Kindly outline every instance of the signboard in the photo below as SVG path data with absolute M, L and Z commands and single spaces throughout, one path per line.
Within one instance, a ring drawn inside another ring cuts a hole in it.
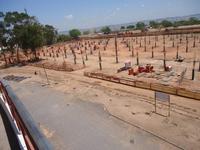
M 170 116 L 170 95 L 162 92 L 155 91 L 155 113 L 166 117 L 169 116 Z M 167 116 L 162 114 L 160 113 L 162 112 L 158 113 L 157 108 L 157 104 L 158 106 L 158 108 L 163 110 L 163 107 L 159 107 L 160 106 L 164 106 L 168 108 L 167 111 L 168 109 L 168 115 Z
M 169 101 L 170 99 L 170 95 L 162 92 L 155 91 L 155 99 L 161 101 L 166 102 L 164 101 Z

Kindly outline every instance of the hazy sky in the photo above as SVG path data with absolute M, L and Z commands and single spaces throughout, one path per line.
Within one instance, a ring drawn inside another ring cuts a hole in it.
M 180 16 L 198 13 L 200 13 L 200 0 L 0 0 L 0 11 L 6 12 L 9 11 L 23 11 L 25 7 L 29 14 L 37 17 L 40 22 L 44 24 L 50 24 L 56 27 L 59 31 L 68 30 L 74 28 L 84 28 L 100 26 L 105 25 L 125 23 L 130 22 L 148 19 L 153 19 L 165 17 Z

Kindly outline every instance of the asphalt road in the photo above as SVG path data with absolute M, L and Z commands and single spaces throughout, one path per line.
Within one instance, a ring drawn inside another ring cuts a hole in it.
M 73 96 L 73 94 L 67 94 L 62 92 L 56 91 L 54 89 L 44 86 L 42 86 L 38 83 L 30 83 L 32 84 L 12 82 L 13 81 L 9 82 L 11 86 L 14 90 L 17 95 L 24 104 L 35 121 L 51 142 L 55 149 L 78 150 L 144 150 L 175 149 L 173 146 L 144 131 L 134 127 L 119 120 L 109 115 L 109 113 L 104 110 L 102 105 L 97 104 L 83 101 Z M 0 149 L 7 149 L 6 144 L 4 148 L 1 142 L 6 140 L 4 135 L 4 139 L 0 137 L 1 141 L 0 142 Z M 1 121 L 0 119 L 0 132 L 2 132 L 2 128 Z

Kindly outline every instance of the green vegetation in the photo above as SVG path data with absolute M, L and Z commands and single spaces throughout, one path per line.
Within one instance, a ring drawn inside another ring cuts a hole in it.
M 46 45 L 50 45 L 56 42 L 56 40 L 57 32 L 53 26 L 49 25 L 45 25 L 43 28 L 44 32 L 45 43 Z
M 163 20 L 161 23 L 161 26 L 164 27 L 169 27 L 173 26 L 173 23 L 167 20 Z
M 89 29 L 88 31 L 83 31 L 83 35 L 89 35 L 90 33 Z
M 121 26 L 120 30 L 124 30 L 125 28 L 125 26 Z
M 144 30 L 146 26 L 144 22 L 138 22 L 136 25 L 136 29 L 139 30 Z
M 34 55 L 34 59 L 37 60 L 37 56 L 36 49 L 44 45 L 49 45 L 53 44 L 57 42 L 63 42 L 73 39 L 71 38 L 77 39 L 81 34 L 81 33 L 78 29 L 74 29 L 69 32 L 71 36 L 67 35 L 58 35 L 56 30 L 53 26 L 49 25 L 43 25 L 33 16 L 28 15 L 26 12 L 19 12 L 16 11 L 12 12 L 5 12 L 7 13 L 0 12 L 0 49 L 1 49 L 0 53 L 4 56 L 6 64 L 7 64 L 6 59 L 5 52 L 9 52 L 12 56 L 15 52 L 16 54 L 18 64 L 20 62 L 19 53 L 19 49 L 23 50 L 23 51 L 25 55 L 29 53 L 30 51 Z
M 190 18 L 187 20 L 174 21 L 174 22 L 167 20 L 162 20 L 161 22 L 155 21 L 153 21 L 153 20 L 149 22 L 149 27 L 157 29 L 155 28 L 158 28 L 165 27 L 163 28 L 172 27 L 184 26 L 191 25 L 195 25 L 200 24 L 200 20 L 196 18 L 192 17 L 193 18 Z M 146 26 L 144 22 L 137 22 L 136 26 L 132 25 L 126 26 L 128 27 L 121 26 L 121 30 L 125 29 L 126 28 L 128 30 L 143 30 L 141 31 L 145 30 Z
M 130 30 L 135 29 L 135 26 L 133 25 L 128 25 L 130 26 L 125 27 Z
M 81 32 L 77 29 L 73 29 L 69 31 L 70 36 L 75 39 L 79 38 L 79 37 L 81 34 Z
M 101 32 L 105 33 L 103 34 L 107 34 L 111 33 L 111 29 L 107 26 L 105 28 L 104 26 L 101 30 Z
M 72 40 L 70 39 L 72 38 L 68 35 L 60 34 L 62 35 L 58 35 L 57 40 L 57 42 L 64 42 Z
M 190 18 L 187 20 L 182 20 L 173 22 L 166 20 L 160 21 L 162 22 L 151 21 L 149 22 L 149 26 L 153 28 L 164 27 L 176 27 L 180 26 L 195 25 L 200 24 L 200 20 L 196 18 L 192 18 L 194 17 Z
M 157 22 L 155 21 L 150 21 L 149 24 L 150 27 L 155 28 L 157 28 L 161 25 Z

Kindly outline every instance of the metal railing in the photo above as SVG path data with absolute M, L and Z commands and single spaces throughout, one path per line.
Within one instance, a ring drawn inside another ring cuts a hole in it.
M 53 149 L 51 145 L 47 140 L 43 134 L 41 132 L 28 112 L 22 103 L 14 93 L 9 85 L 4 81 L 0 81 L 0 103 L 1 107 L 5 113 L 8 121 L 12 128 L 16 137 L 18 142 L 16 143 L 20 149 L 25 150 L 49 150 Z M 11 139 L 13 138 L 15 137 L 11 137 Z

